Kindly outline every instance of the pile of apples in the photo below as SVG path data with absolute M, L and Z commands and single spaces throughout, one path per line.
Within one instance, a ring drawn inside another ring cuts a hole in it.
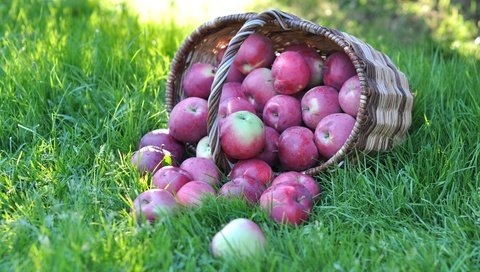
M 218 111 L 218 120 L 221 148 L 233 165 L 232 171 L 223 177 L 212 159 L 207 132 L 208 99 L 216 71 L 225 51 L 225 47 L 217 53 L 217 64 L 196 62 L 186 71 L 182 85 L 185 98 L 178 103 L 171 111 L 167 129 L 160 129 L 149 132 L 141 138 L 138 151 L 133 154 L 132 162 L 141 173 L 152 173 L 152 188 L 135 198 L 133 211 L 137 217 L 144 216 L 152 222 L 164 212 L 171 213 L 181 205 L 190 206 L 200 205 L 204 195 L 219 195 L 225 197 L 240 197 L 253 204 L 259 204 L 277 222 L 297 225 L 307 220 L 314 202 L 320 195 L 320 187 L 313 178 L 301 172 L 331 158 L 343 145 L 351 133 L 359 107 L 361 90 L 360 83 L 353 64 L 345 53 L 338 52 L 322 57 L 316 49 L 305 44 L 288 45 L 282 52 L 275 52 L 272 42 L 262 34 L 252 34 L 242 44 L 228 74 L 222 89 Z M 186 158 L 185 143 L 196 145 L 196 156 Z

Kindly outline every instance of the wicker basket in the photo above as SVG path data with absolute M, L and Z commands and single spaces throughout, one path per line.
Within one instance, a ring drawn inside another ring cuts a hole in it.
M 166 105 L 168 114 L 178 102 L 184 98 L 182 83 L 185 73 L 192 64 L 199 62 L 216 63 L 216 54 L 221 48 L 228 47 L 216 73 L 209 99 L 208 130 L 213 157 L 218 167 L 228 174 L 230 165 L 220 147 L 219 130 L 217 123 L 217 115 L 221 90 L 229 69 L 242 42 L 253 32 L 260 33 L 270 38 L 277 52 L 281 52 L 287 45 L 302 42 L 315 48 L 324 56 L 336 51 L 343 51 L 349 56 L 355 67 L 360 80 L 362 89 L 360 106 L 353 130 L 343 147 L 327 161 L 305 171 L 306 174 L 314 175 L 341 161 L 355 149 L 365 152 L 383 151 L 391 148 L 405 137 L 411 122 L 411 115 L 413 104 L 413 98 L 405 75 L 399 71 L 389 58 L 366 43 L 349 34 L 337 30 L 324 27 L 277 10 L 269 10 L 262 13 L 246 13 L 219 17 L 200 26 L 184 41 L 173 59 L 167 81 L 166 94 Z

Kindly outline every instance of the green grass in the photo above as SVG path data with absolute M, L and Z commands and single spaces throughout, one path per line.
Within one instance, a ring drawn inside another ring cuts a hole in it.
M 275 224 L 258 208 L 249 206 L 242 202 L 210 199 L 199 209 L 185 210 L 156 225 L 137 225 L 129 214 L 131 200 L 150 186 L 148 178 L 141 178 L 128 163 L 140 137 L 149 130 L 166 126 L 164 99 L 165 81 L 171 59 L 179 44 L 193 28 L 180 28 L 170 21 L 157 25 L 141 25 L 126 8 L 106 9 L 91 1 L 72 1 L 13 0 L 0 3 L 0 271 L 192 271 L 316 271 L 320 270 L 361 271 L 383 270 L 392 271 L 480 271 L 480 183 L 479 178 L 480 136 L 480 64 L 476 60 L 445 52 L 430 39 L 422 36 L 416 41 L 396 42 L 394 33 L 385 32 L 380 38 L 374 28 L 354 26 L 352 32 L 388 54 L 408 77 L 416 96 L 412 127 L 406 142 L 389 152 L 368 155 L 358 154 L 355 163 L 347 162 L 345 167 L 331 169 L 317 177 L 324 191 L 321 200 L 316 205 L 309 221 L 298 228 Z M 239 260 L 213 259 L 208 250 L 210 239 L 228 220 L 246 216 L 257 222 L 265 232 L 268 242 L 267 254 Z

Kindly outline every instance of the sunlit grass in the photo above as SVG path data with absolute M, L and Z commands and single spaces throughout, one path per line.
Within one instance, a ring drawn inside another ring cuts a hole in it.
M 383 26 L 343 25 L 333 17 L 337 14 L 346 20 L 348 14 L 334 3 L 330 4 L 332 14 L 323 23 L 339 26 L 344 31 L 352 31 L 389 55 L 401 70 L 405 72 L 416 95 L 413 123 L 408 139 L 399 147 L 389 152 L 367 156 L 359 154 L 355 161 L 316 177 L 324 191 L 320 202 L 316 204 L 310 221 L 297 228 L 274 224 L 260 209 L 242 202 L 211 198 L 202 208 L 183 211 L 159 224 L 138 226 L 129 214 L 131 200 L 140 192 L 150 187 L 150 179 L 140 177 L 129 163 L 129 158 L 142 134 L 153 129 L 166 126 L 164 102 L 165 82 L 171 60 L 179 45 L 195 26 L 177 23 L 178 19 L 155 22 L 142 21 L 135 10 L 125 5 L 105 5 L 103 1 L 73 1 L 14 0 L 0 3 L 0 271 L 265 271 L 316 271 L 320 270 L 385 271 L 480 271 L 480 189 L 479 162 L 480 108 L 478 93 L 480 65 L 454 53 L 446 55 L 444 50 L 424 36 L 403 43 L 391 38 L 395 33 L 387 34 Z M 268 241 L 267 253 L 250 259 L 224 260 L 212 258 L 208 248 L 211 237 L 228 221 L 238 217 L 251 218 L 263 228 Z M 287 11 L 303 12 L 298 6 Z

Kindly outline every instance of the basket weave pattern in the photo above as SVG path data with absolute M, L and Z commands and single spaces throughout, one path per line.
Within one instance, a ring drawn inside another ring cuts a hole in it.
M 354 65 L 361 84 L 361 92 L 360 105 L 353 130 L 343 147 L 327 161 L 305 171 L 306 174 L 313 175 L 342 160 L 355 149 L 366 152 L 387 150 L 404 139 L 411 124 L 411 114 L 413 106 L 413 98 L 405 75 L 399 71 L 389 58 L 366 43 L 351 35 L 337 30 L 324 27 L 277 10 L 270 10 L 259 14 L 247 13 L 219 17 L 200 26 L 184 41 L 172 61 L 170 72 L 167 79 L 166 104 L 168 114 L 178 102 L 184 98 L 182 83 L 185 73 L 193 63 L 199 62 L 216 63 L 216 55 L 221 48 L 228 46 L 216 73 L 208 101 L 209 108 L 208 117 L 208 131 L 213 158 L 220 169 L 228 172 L 230 165 L 221 149 L 217 116 L 221 90 L 231 66 L 240 46 L 247 37 L 254 32 L 260 33 L 271 40 L 276 51 L 280 52 L 290 44 L 305 43 L 317 49 L 323 57 L 337 51 L 343 51 L 348 55 Z

